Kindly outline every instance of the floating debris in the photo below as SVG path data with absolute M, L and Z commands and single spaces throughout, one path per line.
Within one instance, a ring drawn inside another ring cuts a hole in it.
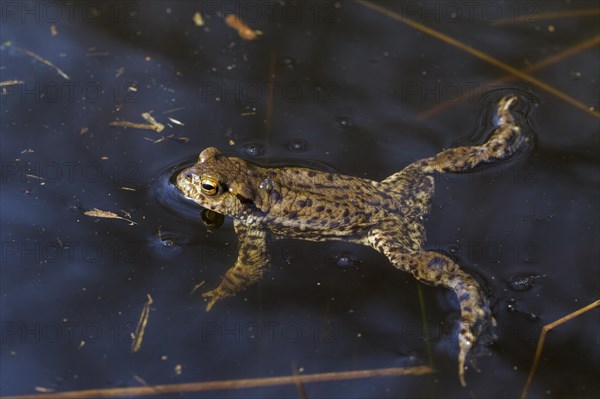
M 142 342 L 149 317 L 150 311 L 150 305 L 154 302 L 150 294 L 147 294 L 147 302 L 145 303 L 141 313 L 139 321 L 133 334 L 133 340 L 131 350 L 131 352 L 137 352 L 141 347 Z
M 204 26 L 205 23 L 201 13 L 200 12 L 196 12 L 193 16 L 193 21 L 196 26 Z
M 192 290 L 190 291 L 189 295 L 191 295 L 195 292 L 206 283 L 205 282 L 204 280 L 194 286 Z
M 185 136 L 175 137 L 174 133 L 166 136 L 163 136 L 157 139 L 153 139 L 148 137 L 144 137 L 144 139 L 151 142 L 155 144 L 158 143 L 162 142 L 166 140 L 173 140 L 183 142 L 189 142 L 190 140 L 189 138 Z
M 131 214 L 128 212 L 122 209 L 120 209 L 121 211 L 126 217 L 131 219 Z
M 137 123 L 126 121 L 114 121 L 109 123 L 110 126 L 115 126 L 129 128 L 144 129 L 157 131 L 158 132 L 162 130 L 162 128 L 161 127 L 159 131 L 157 126 L 149 124 Z
M 23 84 L 24 82 L 25 81 L 17 80 L 11 80 L 7 81 L 4 81 L 0 82 L 0 87 L 2 87 L 14 85 Z
M 157 121 L 150 113 L 146 112 L 141 114 L 141 117 L 148 122 L 148 124 L 131 122 L 127 121 L 116 121 L 110 122 L 109 126 L 116 126 L 120 127 L 142 129 L 153 130 L 157 132 L 161 132 L 165 126 Z
M 54 64 L 48 60 L 29 50 L 15 46 L 10 41 L 3 44 L 5 46 L 14 48 L 14 49 L 23 53 L 50 67 L 54 69 L 60 76 L 67 80 L 70 80 L 70 78 L 67 74 Z
M 186 107 L 179 107 L 171 109 L 170 109 L 163 112 L 163 114 L 166 114 L 176 112 L 182 110 L 186 109 L 184 108 Z
M 112 212 L 100 210 L 96 208 L 83 212 L 86 216 L 104 218 L 116 219 L 120 219 L 128 222 L 133 225 L 136 224 L 136 223 L 129 219 L 120 216 Z
M 141 377 L 136 374 L 133 377 L 133 379 L 140 383 L 140 384 L 144 386 L 148 386 L 147 382 Z
M 255 40 L 264 33 L 259 30 L 254 30 L 247 26 L 240 18 L 233 14 L 229 14 L 225 19 L 226 24 L 237 31 L 240 37 L 245 40 Z
M 46 178 L 42 177 L 32 174 L 26 174 L 25 176 L 29 177 L 30 178 L 41 180 L 46 180 L 44 179 Z
M 156 128 L 154 128 L 157 132 L 161 132 L 164 128 L 164 125 L 156 121 L 156 119 L 148 112 L 141 114 L 141 117 Z
M 177 364 L 174 369 L 175 375 L 181 375 L 182 373 L 182 369 L 183 369 L 181 364 Z
M 34 390 L 37 392 L 44 393 L 48 393 L 55 392 L 55 389 L 51 388 L 43 387 L 39 386 L 35 386 Z
M 182 122 L 173 118 L 169 117 L 168 116 L 169 121 L 170 121 L 175 124 L 182 126 L 184 126 L 186 125 Z

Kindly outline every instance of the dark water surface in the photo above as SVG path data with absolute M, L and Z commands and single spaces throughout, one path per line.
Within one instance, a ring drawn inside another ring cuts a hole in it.
M 162 384 L 289 375 L 294 367 L 303 374 L 431 364 L 437 371 L 429 376 L 367 379 L 304 385 L 307 398 L 518 397 L 525 383 L 541 327 L 599 298 L 599 42 L 530 73 L 596 112 L 587 112 L 521 79 L 488 85 L 507 74 L 490 64 L 359 3 L 351 2 L 122 2 L 2 2 L 0 82 L 21 81 L 1 86 L 1 310 L 0 394 L 24 394 L 46 389 L 62 391 Z M 307 164 L 380 180 L 411 162 L 452 146 L 479 141 L 491 103 L 508 90 L 521 90 L 537 142 L 521 157 L 462 175 L 439 176 L 428 225 L 428 246 L 449 253 L 482 281 L 492 298 L 499 339 L 479 355 L 467 372 L 467 389 L 460 386 L 456 373 L 456 301 L 448 291 L 419 284 L 370 249 L 343 243 L 310 243 L 285 239 L 272 245 L 273 264 L 263 282 L 237 297 L 223 300 L 208 314 L 200 292 L 215 287 L 236 256 L 236 238 L 228 218 L 220 229 L 210 230 L 200 221 L 200 209 L 183 202 L 168 182 L 174 170 L 194 160 L 202 149 L 211 145 L 260 162 Z M 380 3 L 522 70 L 599 35 L 597 2 L 389 2 Z M 551 331 L 529 397 L 599 397 L 600 321 L 597 308 Z M 183 395 L 187 397 L 258 398 L 301 397 L 295 385 Z M 149 293 L 154 301 L 140 352 L 131 353 L 131 336 Z M 257 41 L 245 41 L 223 22 L 225 14 L 235 13 L 264 34 Z M 144 111 L 166 126 L 162 132 L 110 126 L 113 121 L 143 122 Z M 135 221 L 89 217 L 82 213 L 95 207 Z M 195 26 L 192 15 L 202 12 L 205 26 Z M 590 9 L 579 14 L 561 18 L 560 13 Z M 443 102 L 452 105 L 438 112 L 429 112 Z M 472 94 L 464 101 L 456 101 L 460 93 Z M 42 58 L 61 69 L 68 80 Z

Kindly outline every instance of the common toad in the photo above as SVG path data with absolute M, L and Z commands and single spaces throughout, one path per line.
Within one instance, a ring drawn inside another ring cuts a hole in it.
M 529 140 L 515 121 L 509 109 L 518 99 L 514 96 L 507 96 L 500 100 L 495 113 L 495 127 L 489 139 L 482 145 L 451 148 L 431 157 L 416 161 L 380 182 L 360 178 L 299 167 L 271 168 L 262 167 L 238 158 L 224 156 L 215 148 L 208 148 L 201 152 L 197 164 L 178 173 L 176 184 L 186 197 L 212 211 L 232 217 L 239 240 L 239 252 L 234 266 L 227 271 L 218 287 L 203 294 L 208 301 L 207 312 L 219 300 L 243 290 L 260 279 L 270 261 L 267 246 L 268 237 L 284 237 L 315 241 L 342 240 L 370 246 L 385 255 L 396 268 L 410 273 L 421 282 L 450 289 L 458 298 L 460 310 L 458 367 L 460 383 L 465 386 L 464 369 L 466 356 L 484 329 L 495 325 L 488 302 L 478 282 L 461 268 L 449 257 L 441 253 L 424 249 L 425 234 L 423 220 L 429 209 L 434 187 L 433 173 L 463 172 L 483 163 L 505 159 L 524 147 Z

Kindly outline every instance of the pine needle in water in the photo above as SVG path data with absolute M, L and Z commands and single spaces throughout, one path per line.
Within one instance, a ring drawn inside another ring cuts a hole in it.
M 3 45 L 11 47 L 18 51 L 23 53 L 48 66 L 55 70 L 58 74 L 66 80 L 70 80 L 70 78 L 67 74 L 54 64 L 48 60 L 37 54 L 29 50 L 15 46 L 10 42 L 5 42 Z
M 144 305 L 137 325 L 134 333 L 133 334 L 133 340 L 131 350 L 131 352 L 136 352 L 140 349 L 149 317 L 150 311 L 150 307 L 153 302 L 153 300 L 149 293 L 147 296 L 147 301 Z

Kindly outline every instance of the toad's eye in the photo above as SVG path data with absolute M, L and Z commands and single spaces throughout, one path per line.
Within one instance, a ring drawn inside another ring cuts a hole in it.
M 215 179 L 211 177 L 206 177 L 202 179 L 201 183 L 201 187 L 202 191 L 205 195 L 212 196 L 216 195 L 218 191 L 218 181 Z

